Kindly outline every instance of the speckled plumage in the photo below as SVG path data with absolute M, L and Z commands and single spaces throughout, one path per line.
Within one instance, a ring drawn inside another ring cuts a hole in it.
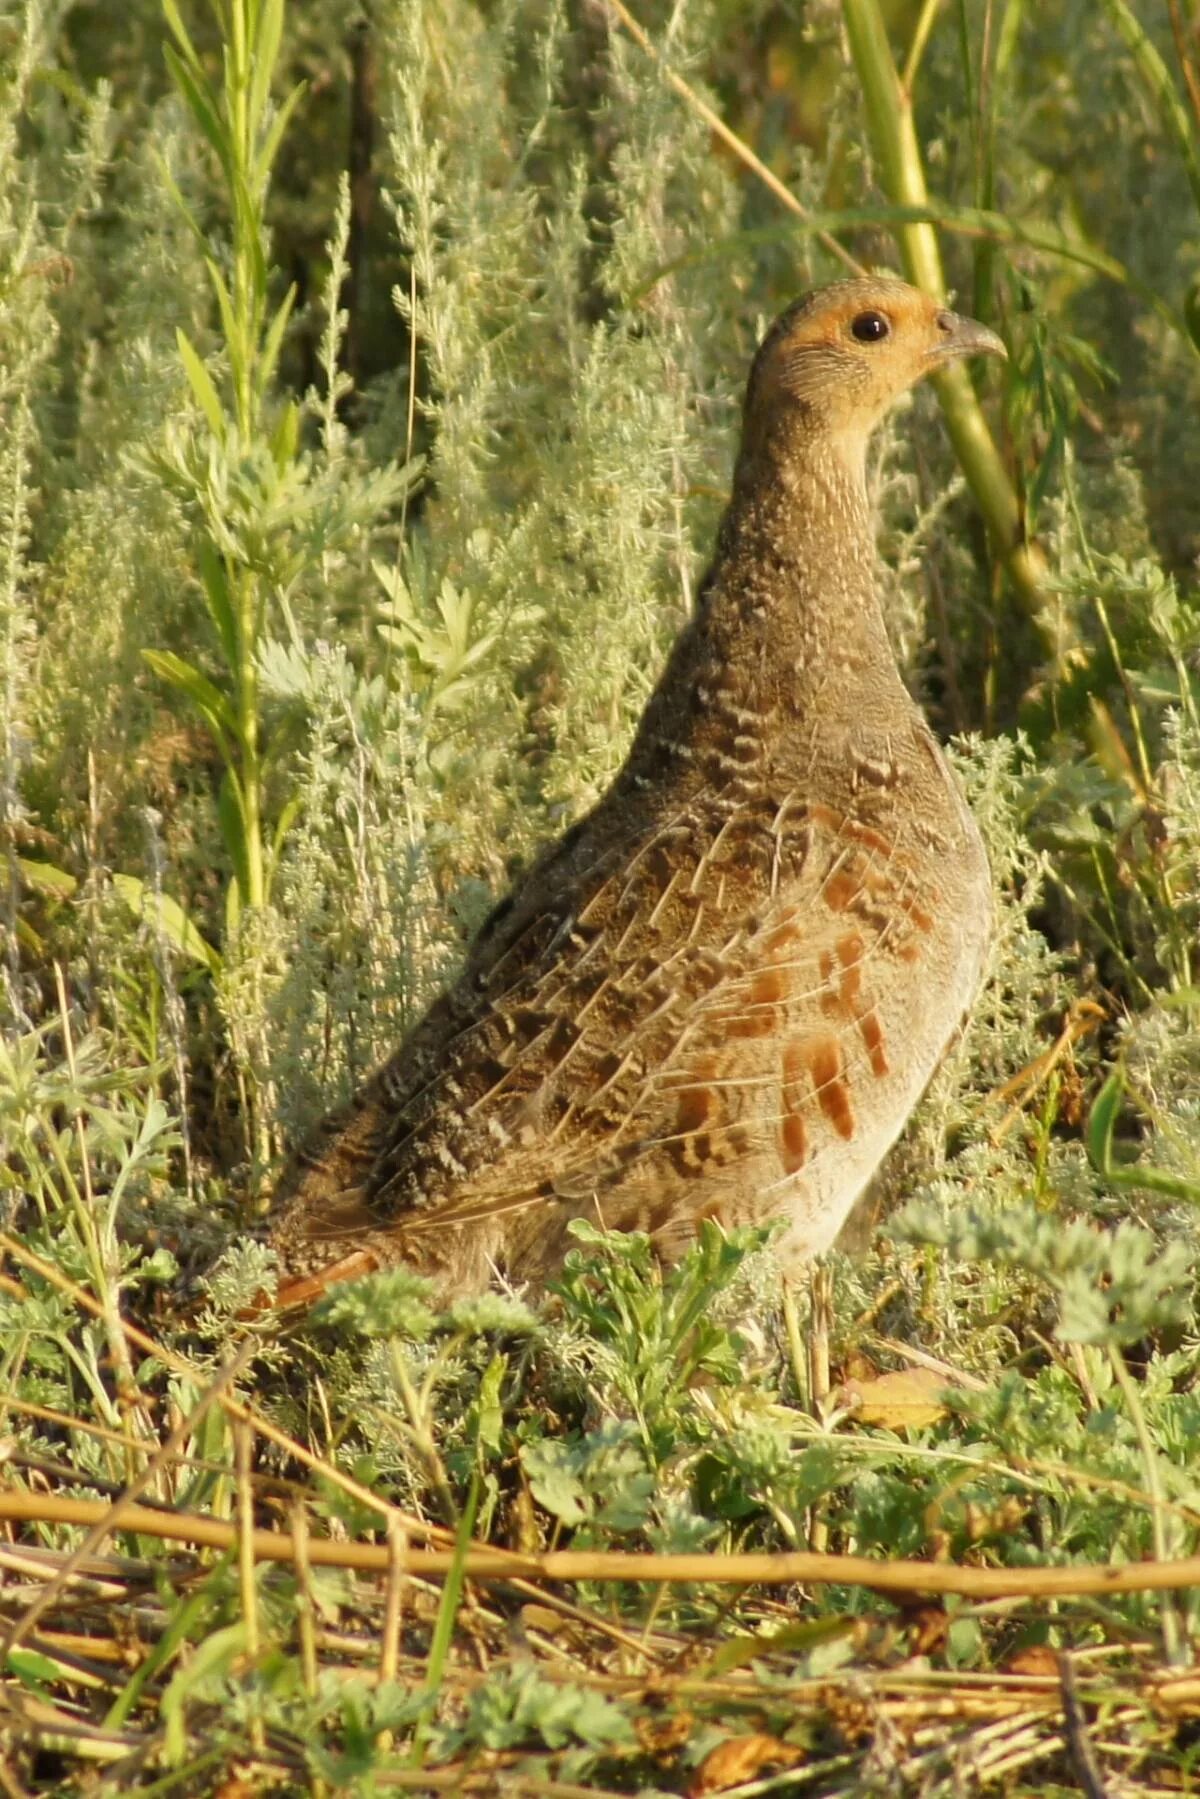
M 544 853 L 482 928 L 459 979 L 348 1106 L 325 1120 L 281 1180 L 272 1235 L 286 1274 L 282 1298 L 299 1301 L 352 1272 L 401 1260 L 434 1277 L 445 1296 L 482 1287 L 496 1269 L 538 1285 L 559 1266 L 573 1216 L 649 1231 L 666 1258 L 680 1254 L 703 1217 L 729 1225 L 784 1216 L 783 1254 L 799 1261 L 825 1248 L 906 1120 L 978 989 L 992 915 L 983 843 L 939 747 L 899 678 L 880 612 L 864 460 L 870 432 L 895 398 L 941 360 L 1003 349 L 993 335 L 892 279 L 842 281 L 794 304 L 769 331 L 751 370 L 732 496 L 693 619 L 676 642 L 621 773 L 596 808 Z

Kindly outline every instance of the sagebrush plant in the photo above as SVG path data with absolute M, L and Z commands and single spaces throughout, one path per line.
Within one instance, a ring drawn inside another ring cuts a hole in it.
M 864 1682 L 906 1655 L 979 1676 L 1026 1652 L 1122 1653 L 1122 1671 L 1189 1658 L 1198 1622 L 1193 1598 L 952 1606 L 916 1625 L 858 1586 L 806 1588 L 800 1617 L 716 1584 L 578 1586 L 580 1649 L 532 1608 L 516 1622 L 462 1574 L 468 1537 L 529 1548 L 841 1551 L 999 1567 L 1185 1556 L 1197 1545 L 1200 849 L 1200 50 L 1187 6 L 957 7 L 658 5 L 631 23 L 555 0 L 381 0 L 359 19 L 331 0 L 132 0 L 118 41 L 85 7 L 16 0 L 0 21 L 0 834 L 4 1042 L 0 1043 L 0 1337 L 7 1490 L 112 1496 L 144 1477 L 148 1499 L 229 1520 L 245 1514 L 247 1438 L 213 1381 L 260 1405 L 258 1523 L 338 1538 L 441 1530 L 459 1558 L 440 1595 L 393 1582 L 384 1596 L 341 1569 L 204 1565 L 183 1585 L 151 1535 L 123 1540 L 140 1562 L 136 1631 L 111 1658 L 78 1659 L 99 1617 L 52 1610 L 5 1650 L 25 1788 L 47 1787 L 86 1719 L 103 1791 L 156 1778 L 208 1791 L 253 1757 L 293 1790 L 370 1791 L 390 1775 L 527 1754 L 538 1779 L 679 1792 L 722 1737 L 769 1729 L 813 1759 L 834 1739 L 771 1695 L 847 1666 Z M 286 1330 L 260 1309 L 275 1271 L 248 1224 L 279 1153 L 419 1018 L 516 868 L 604 790 L 694 595 L 728 486 L 743 375 L 762 327 L 799 290 L 844 272 L 820 224 L 861 264 L 913 268 L 1007 333 L 1010 365 L 941 396 L 920 392 L 883 432 L 873 462 L 888 623 L 907 673 L 953 753 L 992 854 L 998 923 L 988 987 L 842 1251 L 790 1292 L 782 1326 L 771 1242 L 707 1231 L 680 1269 L 660 1270 L 646 1241 L 586 1230 L 546 1304 L 498 1293 L 440 1315 L 412 1276 L 381 1274 Z M 993 1749 L 898 1747 L 878 1714 L 868 1755 L 847 1718 L 821 1777 L 834 1792 L 879 1773 L 944 1793 Z M 1128 1765 L 1169 1785 L 1189 1755 L 1161 1710 L 1120 1711 Z M 685 1664 L 702 1672 L 682 1724 L 621 1683 Z M 709 131 L 709 105 L 798 197 L 806 222 Z M 996 1747 L 995 1780 L 1050 1751 L 1045 1733 Z M 369 1617 L 369 1681 L 334 1663 Z M 719 1684 L 754 1667 L 753 1718 Z M 40 1526 L 43 1550 L 72 1542 L 63 1520 Z M 297 1516 L 301 1460 L 324 1457 Z

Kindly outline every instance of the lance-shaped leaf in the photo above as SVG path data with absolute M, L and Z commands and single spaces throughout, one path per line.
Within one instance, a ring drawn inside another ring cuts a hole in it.
M 214 977 L 220 973 L 222 962 L 220 952 L 206 940 L 179 903 L 168 895 L 161 893 L 139 878 L 128 874 L 118 873 L 112 876 L 113 888 L 140 921 L 149 922 L 184 956 L 205 966 Z
M 211 680 L 183 658 L 171 652 L 143 649 L 142 655 L 149 666 L 161 677 L 185 693 L 209 725 L 224 758 L 228 759 L 231 743 L 240 739 L 239 725 L 231 704 Z

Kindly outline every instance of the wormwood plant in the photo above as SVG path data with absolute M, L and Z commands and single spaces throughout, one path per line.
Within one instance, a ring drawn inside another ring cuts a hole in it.
M 172 78 L 219 167 L 230 238 L 203 224 L 164 165 L 167 188 L 202 253 L 217 307 L 228 400 L 182 326 L 177 329 L 178 350 L 198 415 L 168 428 L 155 464 L 196 522 L 195 552 L 221 674 L 214 680 L 193 661 L 168 650 L 145 649 L 149 666 L 185 696 L 210 732 L 223 768 L 216 809 L 232 870 L 225 889 L 225 955 L 203 942 L 169 899 L 159 901 L 159 920 L 186 954 L 199 956 L 226 987 L 226 1013 L 240 1065 L 248 1141 L 263 1160 L 271 1149 L 272 1097 L 257 1090 L 268 1068 L 261 1038 L 266 1021 L 263 978 L 273 936 L 264 919 L 282 846 L 303 799 L 295 778 L 295 717 L 268 718 L 264 698 L 264 660 L 279 657 L 279 634 L 303 664 L 308 650 L 295 607 L 307 580 L 324 572 L 332 552 L 408 495 L 416 471 L 390 463 L 354 479 L 341 449 L 335 407 L 342 384 L 336 367 L 339 337 L 337 277 L 343 271 L 348 209 L 343 195 L 334 254 L 325 355 L 326 401 L 307 404 L 322 419 L 322 445 L 316 456 L 301 447 L 302 402 L 275 391 L 275 376 L 296 292 L 290 287 L 272 308 L 266 210 L 272 169 L 302 90 L 296 85 L 277 109 L 270 98 L 283 27 L 283 0 L 232 0 L 214 7 L 223 42 L 223 80 L 214 87 L 173 0 L 163 6 L 175 43 L 164 50 Z M 124 889 L 136 903 L 146 895 L 143 885 L 125 876 Z

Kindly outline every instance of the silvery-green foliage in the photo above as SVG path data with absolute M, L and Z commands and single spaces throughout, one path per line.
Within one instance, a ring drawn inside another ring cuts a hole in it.
M 267 1005 L 271 1016 L 270 1063 L 286 1121 L 297 1125 L 367 1072 L 419 1016 L 450 967 L 458 935 L 433 878 L 432 862 L 447 827 L 430 815 L 428 741 L 419 704 L 403 683 L 358 671 L 342 647 L 319 642 L 299 657 L 269 643 L 263 657 L 263 683 L 273 694 L 300 698 L 306 722 L 303 745 L 297 754 L 297 814 L 280 868 L 276 908 L 288 941 Z
M 1150 1230 L 1125 1221 L 1109 1233 L 1080 1218 L 1070 1221 L 1028 1205 L 1011 1205 L 1002 1211 L 973 1205 L 946 1213 L 927 1203 L 914 1202 L 893 1220 L 890 1229 L 898 1238 L 938 1243 L 958 1260 L 1023 1269 L 1046 1283 L 1058 1304 L 1057 1333 L 1064 1341 L 1106 1346 L 1134 1344 L 1165 1325 L 1189 1326 L 1194 1318 L 1192 1247 L 1178 1240 L 1160 1248 Z
M 32 6 L 24 12 L 6 82 L 0 92 L 0 843 L 5 859 L 0 871 L 0 916 L 4 937 L 4 1013 L 22 1015 L 16 933 L 18 874 L 15 853 L 27 812 L 21 783 L 31 757 L 34 702 L 29 679 L 37 632 L 29 589 L 34 573 L 28 560 L 32 463 L 38 447 L 37 415 L 44 368 L 55 347 L 55 327 L 46 296 L 56 268 L 61 277 L 63 264 L 43 225 L 36 179 L 18 155 L 19 130 L 45 46 L 42 18 Z
M 714 177 L 701 129 L 680 118 L 653 75 L 617 41 L 595 42 L 557 6 L 504 8 L 487 22 L 465 5 L 430 10 L 407 4 L 395 8 L 393 152 L 398 228 L 412 255 L 412 288 L 398 287 L 397 303 L 415 335 L 427 386 L 419 410 L 432 437 L 431 494 L 421 520 L 422 577 L 407 587 L 435 596 L 447 574 L 503 638 L 504 653 L 475 694 L 472 757 L 499 789 L 489 832 L 527 841 L 528 765 L 514 790 L 509 746 L 524 733 L 532 740 L 535 793 L 578 806 L 613 773 L 661 656 L 666 632 L 686 615 L 694 577 L 689 492 L 712 452 L 711 376 L 728 322 L 710 281 L 662 271 L 700 233 L 719 232 L 729 217 L 729 191 Z M 615 91 L 604 98 L 614 138 L 606 167 L 594 166 L 595 147 L 568 112 L 587 50 Z M 511 178 L 498 183 L 494 168 L 506 160 Z M 730 423 L 726 376 L 717 387 Z

